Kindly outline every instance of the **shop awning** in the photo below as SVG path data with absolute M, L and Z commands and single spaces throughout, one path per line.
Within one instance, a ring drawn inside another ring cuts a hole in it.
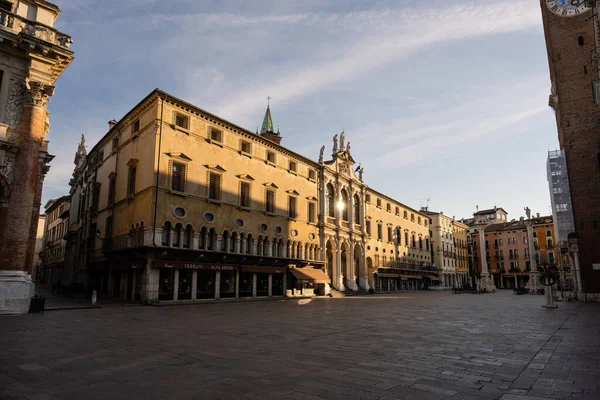
M 330 279 L 321 269 L 307 268 L 291 268 L 290 270 L 295 277 L 299 280 L 304 280 L 311 281 L 315 283 L 330 283 Z
M 426 277 L 434 281 L 439 281 L 440 279 L 439 277 L 427 275 L 424 277 Z

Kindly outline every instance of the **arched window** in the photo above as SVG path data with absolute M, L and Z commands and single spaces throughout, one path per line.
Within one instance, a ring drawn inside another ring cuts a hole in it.
M 162 246 L 170 246 L 170 239 L 172 227 L 171 223 L 168 221 L 164 223 L 162 235 Z
M 176 224 L 173 237 L 173 242 L 172 246 L 175 247 L 179 247 L 181 246 L 180 239 L 180 235 L 182 231 L 182 226 L 179 222 L 178 224 Z
M 227 230 L 225 230 L 222 235 L 222 239 L 220 244 L 220 248 L 219 251 L 224 252 L 226 252 L 229 239 L 229 234 Z
M 360 200 L 359 196 L 355 194 L 354 197 L 353 211 L 354 223 L 358 225 L 362 224 L 361 223 L 360 214 Z
M 232 232 L 231 237 L 230 243 L 229 252 L 234 253 L 236 252 L 236 242 L 238 238 L 238 236 L 236 232 Z
M 206 249 L 206 237 L 207 231 L 206 227 L 202 227 L 200 231 L 199 242 L 199 249 L 204 250 Z
M 252 254 L 253 248 L 252 250 L 253 244 L 253 239 L 251 234 L 248 234 L 246 241 L 246 253 L 248 254 Z
M 326 212 L 327 216 L 331 217 L 335 217 L 334 206 L 335 198 L 333 185 L 329 183 L 326 187 Z
M 343 206 L 342 213 L 342 219 L 345 221 L 349 221 L 348 198 L 347 191 L 343 190 L 341 192 L 341 198 Z
M 191 246 L 191 238 L 193 233 L 192 232 L 192 227 L 191 225 L 187 225 L 184 232 L 183 239 L 183 248 L 187 248 L 188 250 Z
M 214 248 L 216 236 L 216 232 L 215 232 L 214 228 L 210 228 L 209 232 L 208 230 L 207 243 L 207 250 L 212 251 L 214 251 L 215 248 Z

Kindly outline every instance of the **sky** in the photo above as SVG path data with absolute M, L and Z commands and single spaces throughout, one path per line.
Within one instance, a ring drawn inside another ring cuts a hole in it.
M 85 133 L 89 149 L 108 131 L 108 120 L 119 119 L 156 87 L 254 132 L 261 124 L 269 95 L 274 124 L 280 128 L 284 146 L 316 161 L 322 144 L 331 152 L 332 137 L 344 130 L 355 160 L 362 164 L 367 185 L 415 209 L 429 204 L 429 209 L 460 218 L 470 217 L 479 208 L 503 207 L 512 219 L 524 215 L 524 206 L 542 214 L 551 213 L 545 166 L 548 151 L 558 147 L 556 124 L 548 99 L 550 84 L 539 0 L 430 0 L 426 1 L 288 0 L 241 1 L 193 0 L 54 0 L 62 11 L 54 27 L 72 36 L 75 59 L 56 83 L 56 93 L 48 104 L 51 115 L 50 152 L 56 156 L 44 184 L 43 201 L 68 193 L 74 155 L 81 135 Z

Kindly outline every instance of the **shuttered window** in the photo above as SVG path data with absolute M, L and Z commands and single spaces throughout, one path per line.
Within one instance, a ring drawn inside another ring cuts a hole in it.
M 275 163 L 275 153 L 271 151 L 267 151 L 267 161 L 271 163 Z
M 210 136 L 211 140 L 218 142 L 222 142 L 222 131 L 219 130 L 214 128 L 211 128 L 210 131 Z
M 251 143 L 247 141 L 241 140 L 240 141 L 240 150 L 244 153 L 251 154 Z
M 186 116 L 180 113 L 175 112 L 174 114 L 173 121 L 176 126 L 186 129 L 189 129 L 189 118 Z
M 115 201 L 115 194 L 116 184 L 116 180 L 115 178 L 111 178 L 109 181 L 108 200 L 108 205 L 113 205 Z
M 240 182 L 240 206 L 243 207 L 250 207 L 250 183 L 248 182 Z
M 210 171 L 209 176 L 209 199 L 217 200 L 221 200 L 221 179 L 222 179 L 221 175 Z
M 184 163 L 173 161 L 171 168 L 171 189 L 174 191 L 185 192 L 186 188 L 186 164 Z
M 392 242 L 393 240 L 393 231 L 392 227 L 388 226 L 387 231 L 388 229 L 388 242 Z
M 297 216 L 296 208 L 297 202 L 297 201 L 296 197 L 292 196 L 288 196 L 288 217 L 290 218 L 294 218 L 294 220 Z
M 382 240 L 382 224 L 378 224 L 378 229 L 377 238 L 378 240 Z
M 101 184 L 97 183 L 96 183 L 94 187 L 93 199 L 92 210 L 93 213 L 97 213 L 99 208 L 99 200 Z
M 315 221 L 316 223 L 316 204 L 313 202 L 308 202 L 308 222 L 314 223 Z
M 137 170 L 136 166 L 133 166 L 129 168 L 128 172 L 127 191 L 127 196 L 135 194 L 136 178 Z
M 267 190 L 266 193 L 266 212 L 273 213 L 275 212 L 275 192 L 272 190 Z
M 366 231 L 367 235 L 371 236 L 371 221 L 367 220 L 366 223 Z

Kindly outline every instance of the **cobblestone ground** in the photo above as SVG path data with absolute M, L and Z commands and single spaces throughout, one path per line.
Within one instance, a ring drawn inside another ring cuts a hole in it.
M 594 304 L 562 303 L 557 310 L 542 309 L 543 296 L 517 296 L 506 291 L 487 295 L 453 294 L 446 292 L 406 292 L 401 294 L 304 301 L 283 300 L 170 307 L 125 307 L 61 311 L 0 318 L 0 399 L 11 399 L 382 399 L 600 399 L 600 305 Z

